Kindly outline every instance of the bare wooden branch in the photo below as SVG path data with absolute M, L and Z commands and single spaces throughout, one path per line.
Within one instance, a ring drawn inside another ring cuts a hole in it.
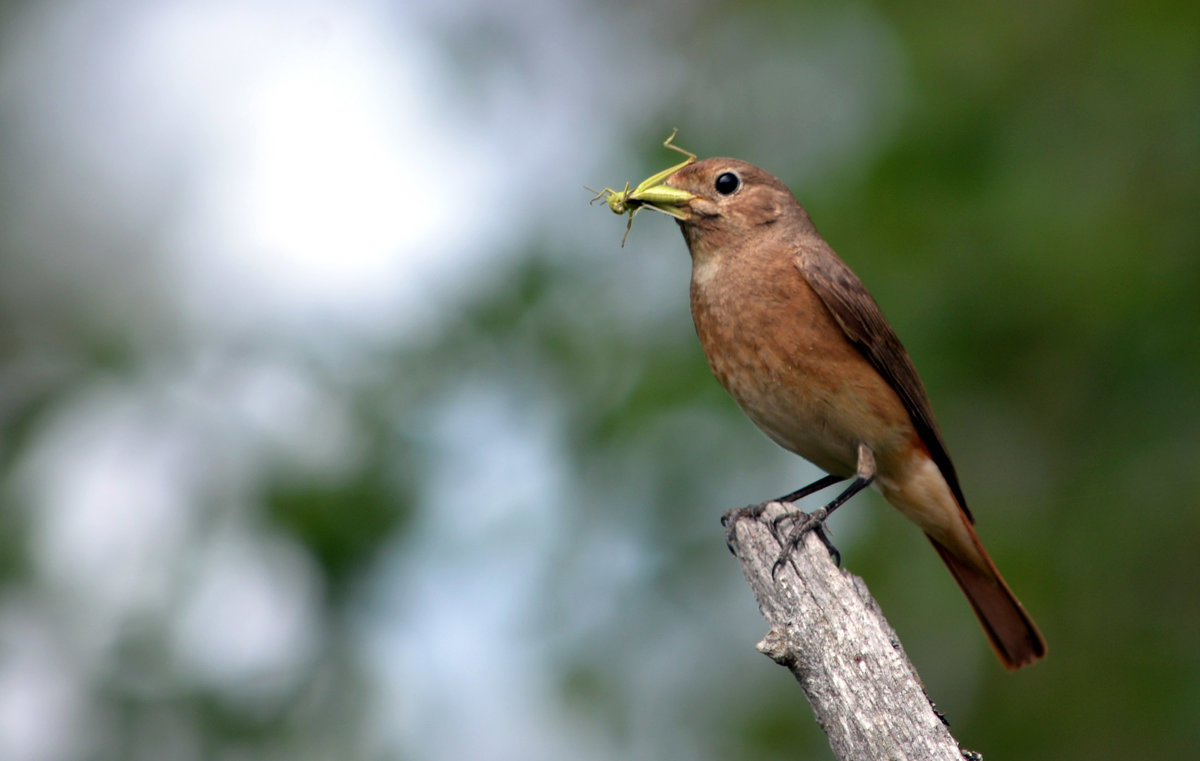
M 810 532 L 789 562 L 772 572 L 782 550 L 766 523 L 786 510 L 780 503 L 770 503 L 759 520 L 734 512 L 730 513 L 729 540 L 771 629 L 757 649 L 792 671 L 802 687 L 838 759 L 859 761 L 878 760 L 962 761 L 965 754 L 931 705 L 918 675 L 862 579 L 836 567 L 820 540 Z

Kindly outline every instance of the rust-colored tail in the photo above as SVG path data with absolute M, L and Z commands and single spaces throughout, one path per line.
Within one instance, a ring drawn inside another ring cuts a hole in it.
M 928 537 L 968 599 L 1000 660 L 1007 669 L 1015 670 L 1032 663 L 1045 655 L 1046 645 L 1036 626 L 1001 576 L 972 529 L 964 520 L 978 554 L 984 562 L 985 568 L 978 568 L 975 564 L 961 558 L 932 537 Z

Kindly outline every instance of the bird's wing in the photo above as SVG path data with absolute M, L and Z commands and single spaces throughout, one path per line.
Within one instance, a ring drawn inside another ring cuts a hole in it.
M 955 469 L 940 435 L 927 394 L 911 359 L 880 309 L 857 275 L 828 247 L 801 249 L 796 262 L 799 270 L 841 327 L 844 333 L 898 394 L 921 438 L 968 519 L 974 522 L 962 493 Z

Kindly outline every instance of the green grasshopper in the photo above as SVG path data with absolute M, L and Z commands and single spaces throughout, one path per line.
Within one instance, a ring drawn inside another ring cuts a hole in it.
M 664 180 L 677 171 L 697 161 L 698 156 L 672 143 L 678 131 L 674 129 L 662 146 L 683 154 L 687 157 L 684 161 L 649 177 L 631 190 L 628 181 L 623 190 L 619 191 L 606 187 L 603 191 L 587 190 L 598 193 L 590 203 L 603 199 L 615 214 L 629 214 L 627 227 L 621 243 L 623 247 L 631 229 L 634 216 L 643 208 L 647 207 L 683 219 L 683 213 L 676 206 L 694 197 L 691 193 L 662 184 Z

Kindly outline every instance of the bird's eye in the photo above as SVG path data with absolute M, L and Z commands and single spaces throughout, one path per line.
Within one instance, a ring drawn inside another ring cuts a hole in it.
M 734 172 L 724 172 L 717 177 L 714 184 L 715 189 L 722 195 L 729 195 L 737 191 L 741 184 L 740 178 Z

